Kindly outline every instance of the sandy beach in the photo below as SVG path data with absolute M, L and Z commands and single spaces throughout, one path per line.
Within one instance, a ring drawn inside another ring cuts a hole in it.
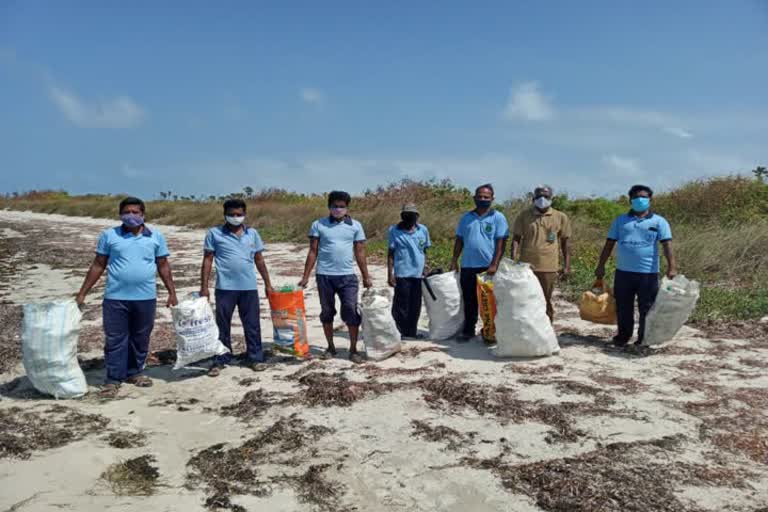
M 207 377 L 203 366 L 174 371 L 160 360 L 147 371 L 155 386 L 144 389 L 124 385 L 117 400 L 101 401 L 92 393 L 79 400 L 57 401 L 37 394 L 25 378 L 20 355 L 20 304 L 75 296 L 90 262 L 99 232 L 115 221 L 0 210 L 0 291 L 4 369 L 0 376 L 0 511 L 157 511 L 234 510 L 423 511 L 688 510 L 765 512 L 768 498 L 768 344 L 736 339 L 709 339 L 694 329 L 684 328 L 672 342 L 657 350 L 619 350 L 608 345 L 611 329 L 581 321 L 574 305 L 558 301 L 555 322 L 562 351 L 554 357 L 516 360 L 499 359 L 481 342 L 405 342 L 405 351 L 382 362 L 354 366 L 347 359 L 345 334 L 338 332 L 338 359 L 303 361 L 277 355 L 262 374 L 236 366 L 226 368 L 217 379 Z M 169 244 L 179 297 L 198 289 L 204 230 L 159 225 Z M 81 332 L 80 353 L 92 391 L 103 381 L 101 317 L 102 280 L 89 296 Z M 109 466 L 151 454 L 157 474 L 149 492 L 122 492 L 103 477 Z M 267 243 L 266 261 L 275 287 L 299 281 L 307 246 Z M 306 294 L 310 343 L 317 354 L 324 348 L 317 295 L 312 280 Z M 169 311 L 160 306 L 151 349 L 160 352 L 175 347 Z M 271 346 L 272 329 L 267 302 L 262 300 L 262 329 L 265 346 Z M 371 266 L 375 286 L 386 286 L 386 268 Z M 243 349 L 242 332 L 236 319 L 236 353 Z M 157 305 L 165 304 L 161 285 Z

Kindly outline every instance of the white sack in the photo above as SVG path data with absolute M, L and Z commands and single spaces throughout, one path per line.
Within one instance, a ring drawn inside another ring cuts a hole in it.
M 433 340 L 442 340 L 449 339 L 457 335 L 464 327 L 464 310 L 458 272 L 448 272 L 431 276 L 426 278 L 434 293 L 437 300 L 433 300 L 424 283 L 422 284 L 423 290 L 423 296 L 429 321 L 429 337 Z
M 689 280 L 682 275 L 678 275 L 672 280 L 664 277 L 657 297 L 646 318 L 645 335 L 643 345 L 659 345 L 672 339 L 687 321 L 694 309 L 700 295 L 700 286 L 697 281 Z
M 374 360 L 382 360 L 401 350 L 401 337 L 391 313 L 392 304 L 391 293 L 387 290 L 378 290 L 368 289 L 362 295 L 361 303 L 362 327 L 362 335 L 368 358 Z
M 176 335 L 177 347 L 177 359 L 173 369 L 179 369 L 195 362 L 215 356 L 226 354 L 230 351 L 219 341 L 219 332 L 212 309 L 206 298 L 200 297 L 184 300 L 172 309 L 172 318 Z

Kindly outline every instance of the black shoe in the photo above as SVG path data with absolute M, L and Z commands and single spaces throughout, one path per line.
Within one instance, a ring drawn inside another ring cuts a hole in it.
M 617 347 L 623 347 L 627 346 L 629 340 L 624 338 L 622 338 L 617 335 L 613 337 L 613 345 Z
M 457 341 L 460 343 L 467 343 L 475 336 L 470 334 L 462 333 L 463 334 L 459 335 Z

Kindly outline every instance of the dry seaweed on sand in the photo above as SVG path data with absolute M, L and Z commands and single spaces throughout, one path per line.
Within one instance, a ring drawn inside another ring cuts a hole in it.
M 157 461 L 153 455 L 145 455 L 110 465 L 101 475 L 101 479 L 108 484 L 115 495 L 126 496 L 150 496 L 155 492 L 159 484 L 160 471 L 153 465 Z
M 441 362 L 414 368 L 407 368 L 397 367 L 389 368 L 383 367 L 377 364 L 369 364 L 353 367 L 354 370 L 358 370 L 366 373 L 369 379 L 381 377 L 392 377 L 405 376 L 420 375 L 433 372 L 438 369 L 442 369 L 446 367 L 445 363 Z
M 318 406 L 328 407 L 333 406 L 346 407 L 361 399 L 372 396 L 377 396 L 404 387 L 404 383 L 382 383 L 374 381 L 359 382 L 350 380 L 340 373 L 331 374 L 324 372 L 315 372 L 301 377 L 298 382 L 305 388 L 299 393 L 299 398 L 303 404 L 313 407 Z
M 329 464 L 312 464 L 302 475 L 289 479 L 296 493 L 299 502 L 309 505 L 315 510 L 325 512 L 341 512 L 348 510 L 340 505 L 340 499 L 343 495 L 344 487 L 340 484 L 329 481 L 325 476 L 325 472 L 333 465 Z
M 248 377 L 241 379 L 238 381 L 238 385 L 245 387 L 249 386 L 259 381 L 258 380 L 258 379 L 254 377 Z
M 175 406 L 177 410 L 182 411 L 187 411 L 191 409 L 187 406 L 194 405 L 200 403 L 200 399 L 195 398 L 174 398 L 164 399 L 160 398 L 150 401 L 148 405 L 150 407 L 162 407 Z
M 232 507 L 230 500 L 231 495 L 243 495 L 268 496 L 271 491 L 271 479 L 260 474 L 260 468 L 272 464 L 278 464 L 293 468 L 302 460 L 306 460 L 316 455 L 314 445 L 318 439 L 333 432 L 333 430 L 319 425 L 308 425 L 294 414 L 279 420 L 239 446 L 230 448 L 223 444 L 214 445 L 199 452 L 188 461 L 187 488 L 195 489 L 202 484 L 209 495 L 206 504 L 210 509 Z
M 599 384 L 614 386 L 622 388 L 626 392 L 634 394 L 635 393 L 646 391 L 650 388 L 647 384 L 641 382 L 636 379 L 616 376 L 606 372 L 596 372 L 589 375 L 590 379 Z
M 560 364 L 549 364 L 545 365 L 537 364 L 515 363 L 508 363 L 503 368 L 504 370 L 526 375 L 544 375 L 563 371 L 564 366 Z
M 402 359 L 406 358 L 410 358 L 417 357 L 422 353 L 427 352 L 444 352 L 447 350 L 440 347 L 434 346 L 422 346 L 420 347 L 409 347 L 405 349 L 400 351 L 398 354 Z
M 104 427 L 109 423 L 109 419 L 98 414 L 87 414 L 59 405 L 53 405 L 40 412 L 14 407 L 0 409 L 0 458 L 11 458 L 28 459 L 32 452 L 45 450 L 60 447 L 79 440 L 91 434 L 103 431 Z
M 262 388 L 248 391 L 239 402 L 225 406 L 220 409 L 222 415 L 227 416 L 233 416 L 245 421 L 249 421 L 261 416 L 272 406 L 286 403 L 290 400 L 284 394 L 267 392 Z
M 509 465 L 498 458 L 482 460 L 465 458 L 465 462 L 476 468 L 490 470 L 500 478 L 504 487 L 513 492 L 526 494 L 535 500 L 537 506 L 547 511 L 560 512 L 621 512 L 634 511 L 693 512 L 699 508 L 678 498 L 675 492 L 681 485 L 710 485 L 740 487 L 749 474 L 737 469 L 668 461 L 681 438 L 674 437 L 631 443 L 615 443 L 582 455 L 521 465 Z
M 412 420 L 411 423 L 412 430 L 411 435 L 431 442 L 441 442 L 446 444 L 446 448 L 454 451 L 458 450 L 472 441 L 477 436 L 477 432 L 462 433 L 450 427 L 443 425 L 438 425 L 434 426 L 424 421 L 418 420 Z
M 573 380 L 559 378 L 544 380 L 538 379 L 524 378 L 517 381 L 519 384 L 528 385 L 554 385 L 560 393 L 566 393 L 593 396 L 597 396 L 604 393 L 603 389 L 590 384 Z
M 313 371 L 318 369 L 322 367 L 323 365 L 322 361 L 318 360 L 313 360 L 304 364 L 296 371 L 281 378 L 282 380 L 286 380 L 297 381 L 302 377 Z
M 116 431 L 110 433 L 104 438 L 111 447 L 122 449 L 136 448 L 145 446 L 146 442 L 146 436 L 142 433 L 123 431 Z
M 0 303 L 0 323 L 3 327 L 0 333 L 0 373 L 3 373 L 15 367 L 22 360 L 21 343 L 22 317 L 22 306 L 5 303 Z

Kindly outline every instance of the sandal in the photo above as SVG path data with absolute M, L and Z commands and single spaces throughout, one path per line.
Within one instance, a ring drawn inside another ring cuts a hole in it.
M 258 362 L 254 362 L 249 365 L 249 367 L 252 371 L 257 372 L 262 372 L 266 370 L 267 370 L 267 365 L 264 363 Z
M 98 393 L 99 398 L 108 399 L 113 399 L 117 397 L 120 388 L 120 384 L 114 383 L 109 383 L 102 386 Z
M 144 375 L 135 375 L 126 379 L 126 383 L 132 384 L 138 387 L 142 387 L 144 388 L 151 387 L 153 384 L 152 380 L 148 377 Z
M 337 352 L 334 347 L 334 349 L 327 349 L 322 353 L 320 357 L 325 360 L 331 359 L 335 357 L 337 354 Z

